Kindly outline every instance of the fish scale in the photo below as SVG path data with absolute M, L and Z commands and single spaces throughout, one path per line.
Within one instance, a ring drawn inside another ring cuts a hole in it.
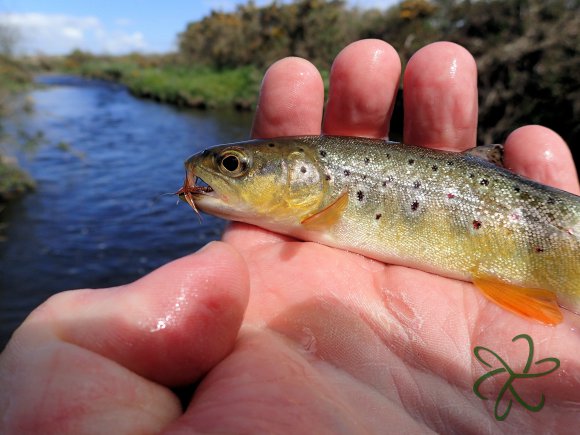
M 482 245 L 481 233 L 489 234 L 495 247 L 496 238 L 502 237 L 498 231 L 501 227 L 514 232 L 513 240 L 519 240 L 521 248 L 534 244 L 539 245 L 548 230 L 533 223 L 532 215 L 543 210 L 529 207 L 527 213 L 519 222 L 509 219 L 510 203 L 514 209 L 523 205 L 518 193 L 507 186 L 522 180 L 513 180 L 511 172 L 500 178 L 496 176 L 497 168 L 489 166 L 477 159 L 459 154 L 442 153 L 390 143 L 390 158 L 382 158 L 384 145 L 358 140 L 340 144 L 338 149 L 328 150 L 329 145 L 324 146 L 328 157 L 326 163 L 334 174 L 334 191 L 354 190 L 365 193 L 363 200 L 352 204 L 356 211 L 346 210 L 345 215 L 356 214 L 356 219 L 345 218 L 331 231 L 337 240 L 344 239 L 349 234 L 364 237 L 366 246 L 374 253 L 379 251 L 383 260 L 392 261 L 392 254 L 404 261 L 423 261 L 426 255 L 434 257 L 427 260 L 436 267 L 453 272 L 456 277 L 469 278 L 469 267 L 479 263 L 482 273 L 487 265 L 494 267 L 494 256 L 504 262 L 509 259 L 499 257 L 496 249 L 489 253 Z M 370 219 L 378 213 L 384 216 L 380 233 L 361 231 L 360 219 Z M 377 175 L 367 175 L 364 159 L 372 152 L 379 163 L 374 170 Z M 527 271 L 519 267 L 510 274 L 515 282 L 524 282 Z M 349 164 L 350 176 L 340 176 L 344 164 L 340 157 L 345 153 L 351 156 Z M 434 234 L 424 242 L 420 241 L 429 229 Z M 382 187 L 382 177 L 392 180 L 386 186 Z M 531 228 L 527 233 L 518 230 L 524 225 Z M 542 196 L 542 191 L 536 191 L 536 197 Z M 474 242 L 480 249 L 473 249 Z M 415 157 L 409 158 L 410 150 Z M 492 258 L 483 262 L 485 256 Z
M 532 308 L 554 294 L 561 306 L 580 313 L 580 200 L 578 196 L 531 181 L 467 153 L 453 153 L 365 138 L 317 136 L 257 140 L 217 146 L 191 157 L 186 163 L 187 175 L 186 182 L 180 191 L 191 204 L 210 214 L 257 225 L 273 231 L 351 251 L 388 263 L 404 265 L 449 277 L 474 282 L 489 298 L 517 313 L 537 318 L 543 316 L 512 308 L 515 299 L 522 297 Z M 208 190 L 194 185 L 200 178 L 212 188 Z

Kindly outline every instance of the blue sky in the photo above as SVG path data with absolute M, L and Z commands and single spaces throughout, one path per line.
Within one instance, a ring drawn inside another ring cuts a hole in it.
M 152 52 L 166 52 L 175 48 L 177 34 L 186 28 L 186 23 L 200 19 L 213 9 L 226 11 L 233 10 L 236 4 L 246 2 L 239 0 L 167 0 L 161 1 L 127 0 L 0 0 L 0 26 L 14 28 L 18 37 L 17 52 L 29 54 L 65 54 L 76 48 L 98 53 L 123 54 L 131 51 Z M 399 2 L 397 0 L 349 0 L 349 3 L 364 7 L 378 6 L 382 8 Z M 272 0 L 254 0 L 257 5 L 269 4 Z

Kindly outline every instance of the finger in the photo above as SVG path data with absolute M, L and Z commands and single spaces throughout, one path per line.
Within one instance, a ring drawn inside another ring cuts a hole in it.
M 397 52 L 390 45 L 383 41 L 372 39 L 356 41 L 343 49 L 336 58 L 331 69 L 329 97 L 324 121 L 323 130 L 325 134 L 385 138 L 388 134 L 390 120 L 400 79 L 401 65 Z
M 243 250 L 244 247 L 248 247 L 252 248 L 262 246 L 278 243 L 297 240 L 292 237 L 276 233 L 251 225 L 239 222 L 232 222 L 227 228 L 223 236 L 223 241 Z
M 214 242 L 196 254 L 170 263 L 130 285 L 106 290 L 90 290 L 61 293 L 50 299 L 26 321 L 20 335 L 26 337 L 26 346 L 57 339 L 76 345 L 105 357 L 146 378 L 170 386 L 187 384 L 197 379 L 220 361 L 233 347 L 246 308 L 249 291 L 249 278 L 245 262 L 235 250 L 227 244 Z
M 455 151 L 461 151 L 476 146 L 477 116 L 477 74 L 475 61 L 469 52 L 457 44 L 446 42 L 439 42 L 428 45 L 415 53 L 408 63 L 404 76 L 404 142 L 411 144 Z
M 60 341 L 51 341 L 32 346 L 28 344 L 22 345 L 12 340 L 0 358 L 0 434 L 66 434 L 103 433 L 121 434 L 138 433 L 157 433 L 181 415 L 181 406 L 175 395 L 167 388 L 143 378 L 108 359 L 80 347 Z
M 299 135 L 319 135 L 324 101 L 324 88 L 321 76 L 316 67 L 306 60 L 290 56 L 273 64 L 265 74 L 262 84 L 251 137 L 258 138 Z
M 562 138 L 552 130 L 541 126 L 532 125 L 519 128 L 510 134 L 505 143 L 504 163 L 506 167 L 520 174 L 544 184 L 565 190 L 578 195 L 580 191 L 577 173 L 570 150 Z

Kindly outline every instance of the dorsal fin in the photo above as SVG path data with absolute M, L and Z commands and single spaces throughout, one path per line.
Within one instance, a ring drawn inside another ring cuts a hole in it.
M 463 152 L 463 154 L 468 154 L 478 158 L 489 162 L 501 167 L 504 167 L 503 163 L 504 147 L 502 144 L 488 144 L 474 147 Z
M 311 215 L 303 219 L 300 223 L 308 229 L 315 230 L 328 228 L 335 224 L 342 215 L 348 204 L 348 198 L 349 200 L 348 192 L 344 192 L 332 203 Z

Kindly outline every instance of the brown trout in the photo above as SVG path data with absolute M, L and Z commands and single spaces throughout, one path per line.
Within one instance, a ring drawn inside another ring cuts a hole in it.
M 190 157 L 186 162 L 186 181 L 177 193 L 194 208 L 226 219 L 250 223 L 272 231 L 346 250 L 388 263 L 408 266 L 452 278 L 473 282 L 487 297 L 510 311 L 550 324 L 558 324 L 562 318 L 558 305 L 580 314 L 580 197 L 521 177 L 469 153 L 453 153 L 365 138 L 320 136 L 307 136 L 255 140 L 217 146 Z

